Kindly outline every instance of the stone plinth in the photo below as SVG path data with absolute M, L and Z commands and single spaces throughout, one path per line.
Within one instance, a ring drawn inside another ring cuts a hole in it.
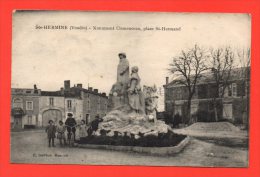
M 163 121 L 157 120 L 150 121 L 148 116 L 144 114 L 139 114 L 134 112 L 128 113 L 121 110 L 116 110 L 109 112 L 109 114 L 104 117 L 102 122 L 99 125 L 98 133 L 101 134 L 101 131 L 106 132 L 106 136 L 114 136 L 115 134 L 119 136 L 133 136 L 136 138 L 138 138 L 142 136 L 153 135 L 158 136 L 159 133 L 167 133 L 168 131 L 168 125 L 166 125 Z

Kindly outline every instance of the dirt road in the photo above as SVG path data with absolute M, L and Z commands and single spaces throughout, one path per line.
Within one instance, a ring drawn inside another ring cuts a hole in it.
M 11 163 L 29 163 L 52 164 L 75 164 L 98 165 L 138 165 L 161 166 L 204 166 L 215 167 L 219 166 L 226 167 L 245 167 L 249 164 L 247 163 L 248 153 L 247 149 L 241 149 L 221 146 L 192 138 L 190 142 L 181 153 L 171 156 L 153 156 L 144 154 L 128 152 L 119 152 L 107 150 L 90 149 L 72 148 L 67 147 L 63 148 L 58 145 L 56 139 L 56 147 L 50 148 L 48 147 L 46 134 L 42 131 L 36 131 L 32 132 L 13 132 L 11 136 Z

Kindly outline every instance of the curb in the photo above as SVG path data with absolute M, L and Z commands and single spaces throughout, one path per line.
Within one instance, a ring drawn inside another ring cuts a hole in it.
M 182 150 L 183 150 L 185 146 L 189 143 L 190 139 L 190 137 L 188 136 L 180 142 L 177 146 L 169 147 L 149 147 L 131 146 L 121 146 L 107 145 L 103 145 L 85 144 L 74 144 L 78 147 L 81 148 L 98 149 L 102 149 L 120 151 L 130 151 L 140 153 L 144 153 L 154 155 L 169 155 L 178 153 Z

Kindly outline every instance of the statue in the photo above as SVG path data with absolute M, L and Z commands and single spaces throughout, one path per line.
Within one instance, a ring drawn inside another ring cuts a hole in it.
M 144 92 L 143 92 L 140 84 L 141 80 L 138 73 L 138 66 L 131 67 L 131 74 L 129 78 L 129 63 L 124 53 L 119 54 L 120 61 L 117 68 L 117 81 L 112 87 L 109 96 L 108 111 L 107 115 L 103 117 L 103 121 L 99 124 L 97 132 L 97 136 L 102 134 L 102 136 L 125 136 L 134 135 L 134 138 L 138 138 L 141 136 L 146 136 L 153 135 L 157 136 L 161 133 L 168 133 L 168 126 L 162 121 L 156 119 L 157 98 L 156 93 L 156 87 L 144 87 Z
M 143 92 L 141 91 L 140 78 L 138 74 L 138 68 L 139 67 L 136 66 L 132 67 L 132 72 L 129 81 L 128 97 L 130 108 L 136 112 L 137 113 L 144 114 L 144 101 Z
M 143 89 L 145 100 L 145 112 L 148 117 L 149 121 L 155 121 L 157 120 L 156 117 L 157 108 L 158 104 L 158 100 L 157 89 L 155 85 L 153 87 L 145 86 L 144 85 Z
M 109 104 L 109 109 L 112 110 L 116 108 L 124 106 L 128 102 L 127 95 L 127 90 L 129 79 L 129 63 L 127 59 L 126 58 L 126 54 L 124 53 L 119 53 L 119 55 L 118 55 L 120 59 L 117 69 L 117 82 L 114 84 L 113 85 L 110 91 L 109 98 L 110 106 Z
M 129 78 L 129 63 L 127 59 L 126 58 L 126 54 L 124 53 L 119 53 L 120 62 L 119 63 L 117 69 L 117 81 L 118 83 L 122 83 L 123 85 L 127 85 Z

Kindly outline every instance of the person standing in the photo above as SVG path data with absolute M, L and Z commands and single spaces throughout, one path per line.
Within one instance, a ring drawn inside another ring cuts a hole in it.
M 66 119 L 65 124 L 67 128 L 68 135 L 68 139 L 70 142 L 71 136 L 71 131 L 73 135 L 73 140 L 75 141 L 76 126 L 77 124 L 71 113 L 68 113 L 68 118 Z
M 46 131 L 48 138 L 49 146 L 50 148 L 52 144 L 52 147 L 55 147 L 54 140 L 55 138 L 56 128 L 54 124 L 53 120 L 49 120 L 48 124 L 49 123 L 50 124 L 46 127 Z
M 86 137 L 88 133 L 87 132 L 88 127 L 87 126 L 85 120 L 81 120 L 81 123 L 79 127 L 79 134 L 80 140 L 85 137 Z
M 63 123 L 64 122 L 60 120 L 58 125 L 57 126 L 57 139 L 59 139 L 60 145 L 60 146 L 64 146 L 63 145 L 64 142 L 64 145 L 66 145 L 66 141 L 65 134 L 66 128 Z M 63 143 L 62 142 L 63 140 Z

